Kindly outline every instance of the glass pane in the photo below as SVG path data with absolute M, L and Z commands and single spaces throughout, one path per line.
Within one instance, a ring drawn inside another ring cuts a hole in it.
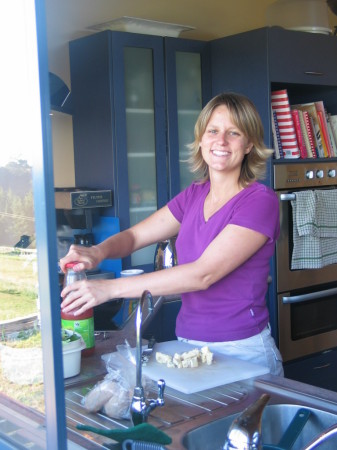
M 4 128 L 1 134 L 1 147 L 6 148 L 6 152 L 2 152 L 0 163 L 0 272 L 0 360 L 0 381 L 1 391 L 15 401 L 25 406 L 44 412 L 44 394 L 41 339 L 40 330 L 37 266 L 37 254 L 35 242 L 34 210 L 32 180 L 32 164 L 30 160 L 31 149 L 27 145 L 26 133 L 22 127 L 20 134 L 16 132 L 16 139 L 13 139 L 13 133 L 9 128 L 7 133 Z M 17 122 L 13 121 L 13 126 L 17 128 Z
M 126 47 L 124 55 L 125 59 L 126 118 L 129 189 L 130 219 L 130 225 L 133 225 L 144 219 L 157 209 L 156 172 L 155 137 L 153 66 L 153 55 L 151 49 Z M 131 260 L 133 266 L 152 263 L 155 248 L 150 247 L 133 254 Z
M 186 161 L 188 157 L 188 150 L 186 146 L 194 140 L 194 126 L 198 116 L 202 108 L 201 62 L 200 54 L 196 53 L 182 52 L 176 52 L 176 59 L 177 94 L 178 116 L 179 153 L 180 183 L 181 190 L 188 186 L 193 181 L 193 176 L 190 172 Z
M 10 32 L 9 25 L 15 17 L 18 28 L 16 35 L 11 41 L 7 51 L 2 54 L 3 61 L 1 79 L 6 88 L 3 92 L 2 98 L 3 120 L 0 137 L 0 330 L 0 435 L 5 434 L 14 442 L 26 448 L 39 449 L 45 448 L 45 428 L 36 426 L 36 434 L 31 434 L 24 430 L 22 417 L 27 418 L 27 427 L 32 426 L 36 411 L 45 412 L 42 357 L 42 348 L 40 334 L 38 284 L 33 195 L 32 170 L 35 147 L 39 137 L 36 124 L 36 105 L 39 105 L 38 87 L 35 12 L 33 0 L 32 1 L 6 2 L 6 18 L 3 29 L 4 36 Z M 18 112 L 24 104 L 29 106 L 29 113 L 25 115 L 23 120 L 18 120 Z M 3 403 L 10 406 L 6 408 L 2 407 Z

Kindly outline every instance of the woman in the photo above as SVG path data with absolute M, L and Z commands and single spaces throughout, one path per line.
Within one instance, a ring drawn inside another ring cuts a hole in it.
M 272 374 L 283 375 L 281 357 L 270 334 L 268 312 L 265 300 L 270 258 L 273 254 L 276 240 L 279 233 L 279 214 L 277 197 L 272 190 L 256 181 L 265 171 L 266 161 L 273 152 L 265 148 L 263 141 L 263 129 L 260 117 L 251 101 L 244 96 L 232 93 L 223 93 L 212 99 L 201 112 L 195 127 L 195 140 L 190 146 L 192 171 L 199 175 L 200 181 L 194 183 L 147 219 L 93 247 L 72 246 L 68 254 L 59 262 L 63 271 L 67 261 L 80 261 L 75 269 L 91 269 L 104 259 L 122 257 L 150 244 L 178 235 L 176 246 L 179 265 L 168 269 L 130 278 L 120 278 L 112 280 L 81 281 L 62 290 L 63 301 L 61 306 L 66 312 L 79 307 L 79 313 L 113 298 L 139 297 L 146 288 L 154 295 L 182 294 L 182 306 L 177 319 L 176 332 L 178 338 L 196 345 L 209 345 L 210 349 L 235 357 L 268 366 Z

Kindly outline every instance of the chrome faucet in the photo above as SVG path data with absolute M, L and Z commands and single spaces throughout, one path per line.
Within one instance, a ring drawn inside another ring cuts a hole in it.
M 149 291 L 145 290 L 137 304 L 135 324 L 136 324 L 136 383 L 131 404 L 131 416 L 133 424 L 136 425 L 146 422 L 150 412 L 158 406 L 164 406 L 164 398 L 165 380 L 158 380 L 157 384 L 158 386 L 158 399 L 150 399 L 147 403 L 145 398 L 144 389 L 142 385 L 142 361 L 141 357 L 142 353 L 142 313 L 145 300 L 148 299 L 148 305 L 149 313 L 152 314 L 154 310 L 153 303 L 153 297 Z
M 229 429 L 225 443 L 222 450 L 229 450 L 233 449 L 242 450 L 262 450 L 262 435 L 261 430 L 262 414 L 265 407 L 270 398 L 269 394 L 263 394 L 258 400 L 248 407 L 234 420 Z

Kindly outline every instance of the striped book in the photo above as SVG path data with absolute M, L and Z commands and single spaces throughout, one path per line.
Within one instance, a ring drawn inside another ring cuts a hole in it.
M 313 157 L 317 157 L 316 158 L 320 157 L 319 148 L 318 144 L 314 130 L 314 125 L 313 120 L 309 113 L 307 111 L 303 111 L 303 115 L 305 119 L 306 126 L 307 126 L 310 143 L 312 144 L 312 148 L 314 148 Z
M 323 101 L 316 101 L 315 104 L 316 109 L 319 121 L 322 137 L 326 146 L 328 154 L 328 157 L 335 157 L 328 132 L 327 122 L 326 117 L 326 113 Z
M 298 145 L 294 124 L 291 112 L 287 90 L 285 88 L 284 90 L 272 91 L 271 94 L 271 102 L 272 110 L 275 111 L 280 135 L 281 142 L 285 159 L 296 159 L 300 157 L 300 151 Z
M 275 159 L 280 159 L 284 158 L 283 150 L 278 127 L 276 115 L 276 112 L 272 110 L 271 112 L 272 114 L 272 130 L 274 149 L 274 155 Z
M 318 150 L 318 157 L 324 158 L 329 157 L 328 150 L 324 142 L 324 141 L 318 116 L 316 107 L 314 101 L 309 103 L 305 103 L 296 105 L 293 105 L 293 108 L 299 109 L 303 111 L 307 111 L 309 113 L 310 119 L 312 123 L 313 128 L 314 136 Z
M 300 110 L 297 110 L 298 112 L 300 123 L 302 133 L 306 148 L 307 152 L 307 156 L 308 158 L 312 158 L 314 157 L 312 148 L 309 137 L 306 125 L 303 116 L 304 112 Z
M 299 110 L 295 109 L 294 108 L 291 112 L 292 114 L 297 140 L 300 152 L 300 156 L 303 160 L 304 159 L 308 157 L 306 146 L 302 130 L 299 114 Z

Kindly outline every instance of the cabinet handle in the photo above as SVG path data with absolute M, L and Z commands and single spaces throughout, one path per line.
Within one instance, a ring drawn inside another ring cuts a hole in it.
M 314 367 L 314 370 L 319 369 L 324 369 L 331 366 L 331 363 L 326 363 L 326 364 L 319 366 Z
M 323 72 L 311 71 L 305 71 L 304 73 L 305 75 L 318 76 L 323 76 L 324 74 Z

